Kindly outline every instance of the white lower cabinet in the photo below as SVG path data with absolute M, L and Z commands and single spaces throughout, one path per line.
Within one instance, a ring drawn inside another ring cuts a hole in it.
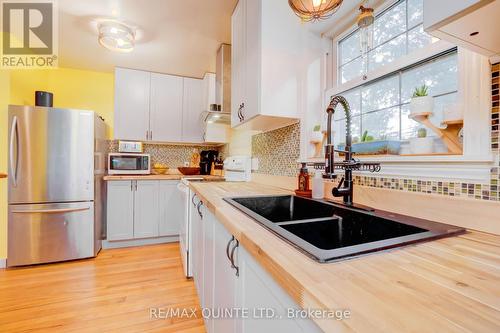
M 130 181 L 114 181 L 107 184 L 107 239 L 111 241 L 129 239 L 133 239 L 134 225 L 134 200 L 133 183 Z
M 204 318 L 207 332 L 212 333 L 248 333 L 261 332 L 265 333 L 286 332 L 303 332 L 312 333 L 321 331 L 311 319 L 301 319 L 288 316 L 289 311 L 301 309 L 293 300 L 243 247 L 237 241 L 202 203 L 195 197 L 193 206 L 199 208 L 200 212 L 193 221 L 193 236 L 194 278 L 204 313 L 213 315 Z M 240 317 L 243 311 L 247 311 L 244 318 Z
M 113 241 L 128 240 L 146 238 L 152 238 L 162 236 L 173 236 L 179 234 L 179 226 L 182 219 L 182 194 L 176 189 L 178 181 L 156 180 L 134 180 L 114 181 L 108 181 L 107 187 L 108 191 L 107 196 L 107 241 Z
M 177 188 L 178 181 L 161 180 L 159 183 L 159 236 L 170 236 L 179 234 L 180 223 L 182 223 L 184 219 L 184 212 L 182 208 L 184 205 L 183 201 L 184 199 Z
M 159 222 L 159 182 L 151 180 L 152 181 L 136 181 L 135 191 L 134 216 L 134 238 L 143 238 L 156 237 L 158 236 Z

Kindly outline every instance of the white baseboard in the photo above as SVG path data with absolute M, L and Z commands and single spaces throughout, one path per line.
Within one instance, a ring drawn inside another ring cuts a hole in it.
M 6 268 L 6 263 L 7 259 L 0 259 L 0 269 L 2 268 Z
M 118 241 L 112 241 L 104 240 L 102 243 L 102 248 L 105 249 L 119 248 L 128 247 L 148 245 L 167 243 L 175 242 L 179 241 L 179 236 L 168 236 L 164 237 L 154 238 L 138 239 Z

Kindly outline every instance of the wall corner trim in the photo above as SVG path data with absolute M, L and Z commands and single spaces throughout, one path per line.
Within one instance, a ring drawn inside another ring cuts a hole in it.
M 6 268 L 6 263 L 7 259 L 1 259 L 0 257 L 0 269 L 5 268 Z

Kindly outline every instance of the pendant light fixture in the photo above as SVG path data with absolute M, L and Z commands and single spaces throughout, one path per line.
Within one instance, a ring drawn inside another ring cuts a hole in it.
M 301 20 L 306 22 L 319 20 L 326 19 L 332 16 L 340 6 L 343 0 L 289 0 L 289 5 L 295 13 Z
M 357 24 L 359 28 L 360 39 L 360 50 L 362 58 L 363 66 L 363 77 L 364 81 L 367 77 L 368 67 L 368 52 L 372 49 L 373 45 L 373 34 L 374 12 L 373 8 L 362 6 L 366 5 L 367 1 L 363 1 L 359 8 L 360 13 L 357 18 Z

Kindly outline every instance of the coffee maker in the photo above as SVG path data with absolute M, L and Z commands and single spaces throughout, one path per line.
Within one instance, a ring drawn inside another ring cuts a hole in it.
M 214 150 L 205 150 L 200 152 L 200 174 L 203 175 L 210 175 L 213 162 L 217 160 L 218 156 L 218 151 Z

